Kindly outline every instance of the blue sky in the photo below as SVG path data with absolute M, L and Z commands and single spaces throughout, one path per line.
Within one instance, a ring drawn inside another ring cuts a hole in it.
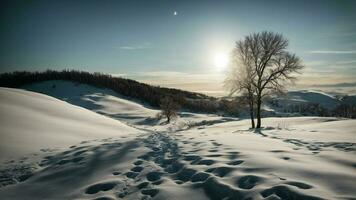
M 222 90 L 221 84 L 225 75 L 223 70 L 215 66 L 213 57 L 219 54 L 226 54 L 234 47 L 234 42 L 253 32 L 269 30 L 281 33 L 290 40 L 289 50 L 299 55 L 307 66 L 298 85 L 328 84 L 344 82 L 355 82 L 356 72 L 356 1 L 339 0 L 329 1 L 325 0 L 301 1 L 200 1 L 148 0 L 108 1 L 55 1 L 1 1 L 0 12 L 0 73 L 17 70 L 76 69 L 94 72 L 95 71 L 121 75 L 154 84 L 212 93 Z

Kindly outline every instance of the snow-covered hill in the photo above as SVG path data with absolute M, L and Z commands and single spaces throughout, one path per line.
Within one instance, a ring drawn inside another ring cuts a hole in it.
M 319 104 L 324 107 L 329 109 L 333 109 L 341 103 L 338 99 L 332 96 L 322 92 L 311 91 L 305 90 L 302 90 L 298 91 L 292 91 L 288 92 L 287 97 L 288 100 L 289 98 L 290 103 L 310 103 Z
M 41 149 L 70 147 L 69 146 L 85 140 L 89 140 L 126 135 L 140 132 L 118 121 L 100 115 L 83 108 L 75 106 L 48 96 L 23 90 L 6 88 L 0 88 L 0 125 L 1 129 L 0 136 L 0 160 L 16 158 L 20 158 L 26 154 L 35 153 Z
M 70 83 L 67 88 L 57 82 L 56 86 L 46 83 L 46 88 L 62 99 L 107 115 L 111 112 L 122 116 L 111 119 L 47 96 L 31 92 L 4 88 L 1 97 L 1 115 L 6 120 L 0 124 L 6 126 L 5 130 L 18 130 L 14 141 L 10 131 L 3 135 L 8 138 L 3 146 L 14 151 L 30 143 L 15 159 L 0 162 L 0 183 L 12 184 L 0 188 L 0 198 L 5 199 L 26 199 L 30 200 L 55 199 L 113 200 L 118 199 L 192 199 L 197 200 L 248 199 L 352 199 L 356 197 L 355 189 L 356 143 L 356 120 L 317 117 L 263 118 L 263 124 L 265 128 L 255 131 L 249 129 L 249 120 L 245 120 L 193 113 L 182 113 L 177 121 L 169 125 L 158 123 L 143 123 L 145 118 L 155 115 L 157 111 L 120 97 L 97 88 L 88 88 Z M 131 128 L 113 119 L 125 120 L 125 123 L 138 129 Z M 56 140 L 64 142 L 56 149 Z M 186 127 L 179 127 L 181 122 L 188 123 Z M 30 146 L 38 144 L 45 145 L 40 148 Z M 69 92 L 59 93 L 62 87 Z M 26 151 L 31 154 L 27 156 Z M 36 140 L 34 144 L 32 138 Z
M 169 124 L 165 126 L 163 126 L 165 119 L 158 120 L 156 116 L 160 111 L 149 107 L 136 100 L 128 99 L 108 89 L 94 87 L 84 84 L 79 84 L 68 81 L 45 81 L 24 86 L 24 89 L 49 95 L 67 102 L 93 111 L 130 124 L 132 125 L 136 125 L 152 127 L 153 125 L 158 130 L 169 128 L 176 129 L 183 129 L 188 127 L 186 126 L 193 126 L 198 123 L 201 124 L 208 124 L 212 121 L 216 123 L 231 120 L 230 118 L 222 118 L 216 115 L 209 115 L 184 112 L 179 113 L 180 118 L 179 118 L 173 122 L 173 126 Z
M 356 106 L 356 100 L 355 96 L 334 96 L 320 91 L 304 90 L 299 90 L 297 91 L 290 91 L 283 95 L 276 95 L 272 96 L 265 101 L 264 108 L 265 112 L 264 116 L 288 116 L 292 115 L 301 116 L 305 115 L 310 116 L 340 116 L 340 106 L 346 106 L 344 105 L 352 106 Z
M 110 89 L 100 88 L 95 87 L 84 84 L 80 84 L 68 81 L 60 81 L 48 81 L 31 84 L 24 87 L 24 89 L 49 95 L 62 100 L 70 103 L 111 117 L 112 118 L 128 121 L 132 123 L 141 121 L 151 117 L 155 117 L 158 111 L 150 108 L 142 104 L 133 101 L 123 97 L 119 95 Z
M 351 105 L 356 105 L 356 95 L 348 95 L 350 96 L 345 96 L 341 98 L 341 100 L 344 104 Z
M 36 171 L 42 169 L 44 157 L 53 155 L 66 150 L 71 146 L 80 144 L 93 143 L 110 138 L 131 137 L 143 133 L 140 131 L 130 127 L 118 121 L 98 114 L 83 108 L 75 106 L 49 96 L 24 90 L 5 88 L 0 88 L 0 125 L 1 129 L 0 134 L 0 186 L 14 183 L 25 180 Z M 79 162 L 82 158 L 78 156 L 67 161 Z

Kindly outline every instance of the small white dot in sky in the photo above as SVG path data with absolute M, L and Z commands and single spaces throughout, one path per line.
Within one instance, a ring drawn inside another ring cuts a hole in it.
M 173 15 L 176 16 L 178 14 L 177 11 L 174 11 Z

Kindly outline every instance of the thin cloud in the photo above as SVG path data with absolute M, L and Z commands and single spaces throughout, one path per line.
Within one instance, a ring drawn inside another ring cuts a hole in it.
M 354 87 L 356 86 L 356 82 L 348 82 L 346 83 L 327 84 L 315 84 L 311 86 L 318 87 Z
M 341 65 L 346 64 L 355 64 L 356 62 L 356 60 L 347 60 L 343 61 L 339 61 L 335 63 L 339 64 L 343 64 Z
M 124 50 L 138 50 L 145 49 L 148 47 L 142 46 L 123 46 L 119 47 L 119 49 Z
M 144 72 L 137 72 L 138 77 L 139 76 L 154 77 L 176 77 L 180 76 L 178 77 L 189 75 L 189 74 L 183 72 L 173 71 L 148 71 Z
M 120 73 L 113 73 L 115 74 L 111 74 L 111 76 L 116 77 L 126 77 L 127 75 L 128 74 Z
M 356 51 L 354 50 L 339 50 L 341 51 L 335 50 L 312 50 L 314 51 L 309 51 L 309 53 L 316 54 L 356 54 Z
M 152 48 L 151 43 L 143 43 L 145 44 L 137 45 L 129 45 L 119 46 L 118 49 L 123 50 L 140 50 Z

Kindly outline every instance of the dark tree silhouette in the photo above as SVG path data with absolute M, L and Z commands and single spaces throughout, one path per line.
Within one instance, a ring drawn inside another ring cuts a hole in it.
M 160 107 L 162 109 L 161 114 L 161 116 L 165 117 L 167 119 L 167 123 L 170 123 L 171 119 L 177 116 L 177 112 L 179 108 L 179 106 L 173 99 L 169 97 L 166 97 L 161 100 Z
M 282 35 L 277 33 L 264 31 L 260 33 L 254 33 L 237 42 L 233 54 L 232 58 L 239 61 L 234 63 L 241 66 L 238 67 L 242 69 L 241 74 L 236 76 L 235 78 L 229 78 L 227 82 L 235 82 L 235 84 L 230 84 L 231 92 L 236 92 L 244 90 L 251 93 L 249 95 L 253 97 L 250 101 L 251 106 L 253 109 L 253 102 L 256 102 L 256 113 L 257 123 L 256 128 L 261 128 L 261 107 L 263 98 L 274 92 L 283 92 L 286 84 L 293 83 L 296 78 L 293 74 L 298 73 L 304 68 L 299 57 L 294 54 L 289 53 L 287 50 L 288 44 L 288 40 L 283 37 Z M 254 124 L 252 117 L 251 118 Z

